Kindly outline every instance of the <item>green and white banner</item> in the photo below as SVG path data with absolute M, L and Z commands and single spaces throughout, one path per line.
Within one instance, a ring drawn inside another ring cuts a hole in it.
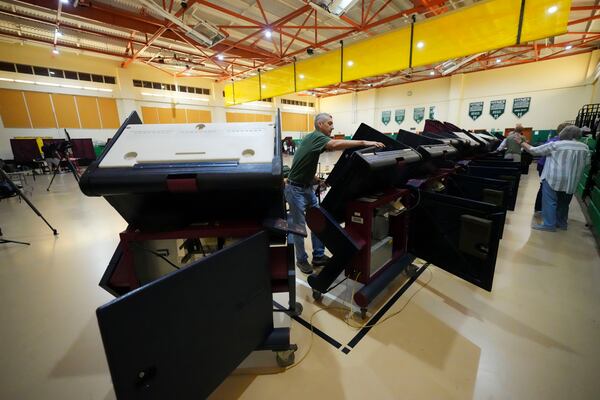
M 469 117 L 473 119 L 474 121 L 476 120 L 483 114 L 484 102 L 471 102 L 473 103 L 469 103 Z
M 430 106 L 429 109 L 429 119 L 435 119 L 435 106 Z
M 419 123 L 422 121 L 423 121 L 425 113 L 425 107 L 417 107 L 419 108 L 414 108 L 413 113 L 413 118 L 415 122 Z
M 506 100 L 504 99 L 502 100 L 494 100 L 490 102 L 490 114 L 494 119 L 498 119 L 500 116 L 504 114 L 506 105 Z
M 522 98 L 515 98 L 513 102 L 513 107 L 512 111 L 514 115 L 520 118 L 528 112 L 530 108 L 531 98 L 532 97 L 524 97 Z
M 387 125 L 391 120 L 391 111 L 382 111 L 382 121 L 384 125 Z
M 398 123 L 396 124 L 400 124 L 404 121 L 405 117 L 405 110 L 403 109 L 397 109 L 399 110 L 395 110 L 395 121 Z

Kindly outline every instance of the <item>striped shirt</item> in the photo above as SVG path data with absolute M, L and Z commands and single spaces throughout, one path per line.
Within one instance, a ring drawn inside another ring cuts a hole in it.
M 535 147 L 529 148 L 529 152 L 534 155 L 547 156 L 542 174 L 541 179 L 545 179 L 552 189 L 570 194 L 573 194 L 582 175 L 583 170 L 590 160 L 590 153 L 587 145 L 574 140 L 559 140 L 559 141 L 548 143 Z

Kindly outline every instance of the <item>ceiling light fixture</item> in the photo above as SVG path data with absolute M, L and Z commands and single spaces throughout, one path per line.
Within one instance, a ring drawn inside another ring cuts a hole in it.
M 218 53 L 217 58 L 219 61 L 223 61 L 224 60 L 224 56 L 221 54 L 219 54 Z
M 262 89 L 266 89 L 268 87 L 264 84 L 262 84 L 261 87 Z
M 55 36 L 56 38 L 64 36 L 63 35 L 63 34 L 57 27 L 55 30 Z
M 266 31 L 265 29 L 264 36 L 267 38 L 271 38 L 272 36 L 272 31 L 268 29 Z
M 347 65 L 348 67 L 352 67 L 354 64 L 355 63 L 351 60 L 349 60 L 348 62 L 347 60 Z
M 420 49 L 424 48 L 425 44 L 424 42 L 420 41 L 419 41 L 416 46 L 418 46 L 416 47 Z
M 569 50 L 573 48 L 573 46 L 571 45 L 567 45 L 565 48 L 565 50 Z
M 501 63 L 502 60 L 499 58 L 497 60 L 496 58 L 496 63 Z
M 305 77 L 305 75 L 304 74 L 300 74 L 299 77 L 300 79 L 304 79 Z
M 59 51 L 55 46 L 52 51 L 53 54 L 58 55 L 59 53 Z
M 435 72 L 434 71 L 430 71 L 429 75 L 433 76 L 434 74 L 435 76 Z
M 554 14 L 558 9 L 559 8 L 555 5 L 554 5 L 550 7 L 549 7 L 547 11 L 549 15 L 550 14 Z

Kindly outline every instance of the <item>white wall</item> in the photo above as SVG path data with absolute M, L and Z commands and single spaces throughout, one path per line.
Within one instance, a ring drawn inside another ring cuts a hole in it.
M 394 132 L 400 129 L 421 131 L 425 122 L 418 124 L 413 120 L 413 110 L 417 107 L 426 107 L 424 118 L 428 118 L 429 106 L 436 106 L 435 118 L 450 122 L 466 129 L 502 129 L 513 126 L 518 122 L 536 129 L 553 129 L 561 122 L 575 119 L 578 111 L 583 105 L 594 102 L 600 102 L 600 88 L 596 88 L 593 79 L 595 68 L 600 57 L 600 51 L 563 58 L 435 79 L 325 98 L 320 100 L 320 111 L 331 113 L 334 117 L 335 133 L 353 134 L 360 123 L 363 122 L 383 132 Z M 512 114 L 513 98 L 532 97 L 530 111 L 520 119 Z M 495 121 L 489 114 L 490 100 L 506 99 L 506 112 Z M 484 101 L 483 115 L 474 122 L 468 115 L 469 102 Z M 394 120 L 395 109 L 405 109 L 405 121 L 399 125 Z M 391 121 L 386 127 L 381 120 L 381 112 L 385 110 L 392 111 Z

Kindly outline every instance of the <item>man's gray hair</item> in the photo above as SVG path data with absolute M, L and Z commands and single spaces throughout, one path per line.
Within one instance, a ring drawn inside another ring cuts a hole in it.
M 332 118 L 332 116 L 330 114 L 326 113 L 320 113 L 316 115 L 314 119 L 314 125 L 315 129 L 319 130 L 319 123 L 327 119 L 328 118 Z
M 581 138 L 582 134 L 581 129 L 573 125 L 568 125 L 560 131 L 559 136 L 559 140 L 575 140 Z

